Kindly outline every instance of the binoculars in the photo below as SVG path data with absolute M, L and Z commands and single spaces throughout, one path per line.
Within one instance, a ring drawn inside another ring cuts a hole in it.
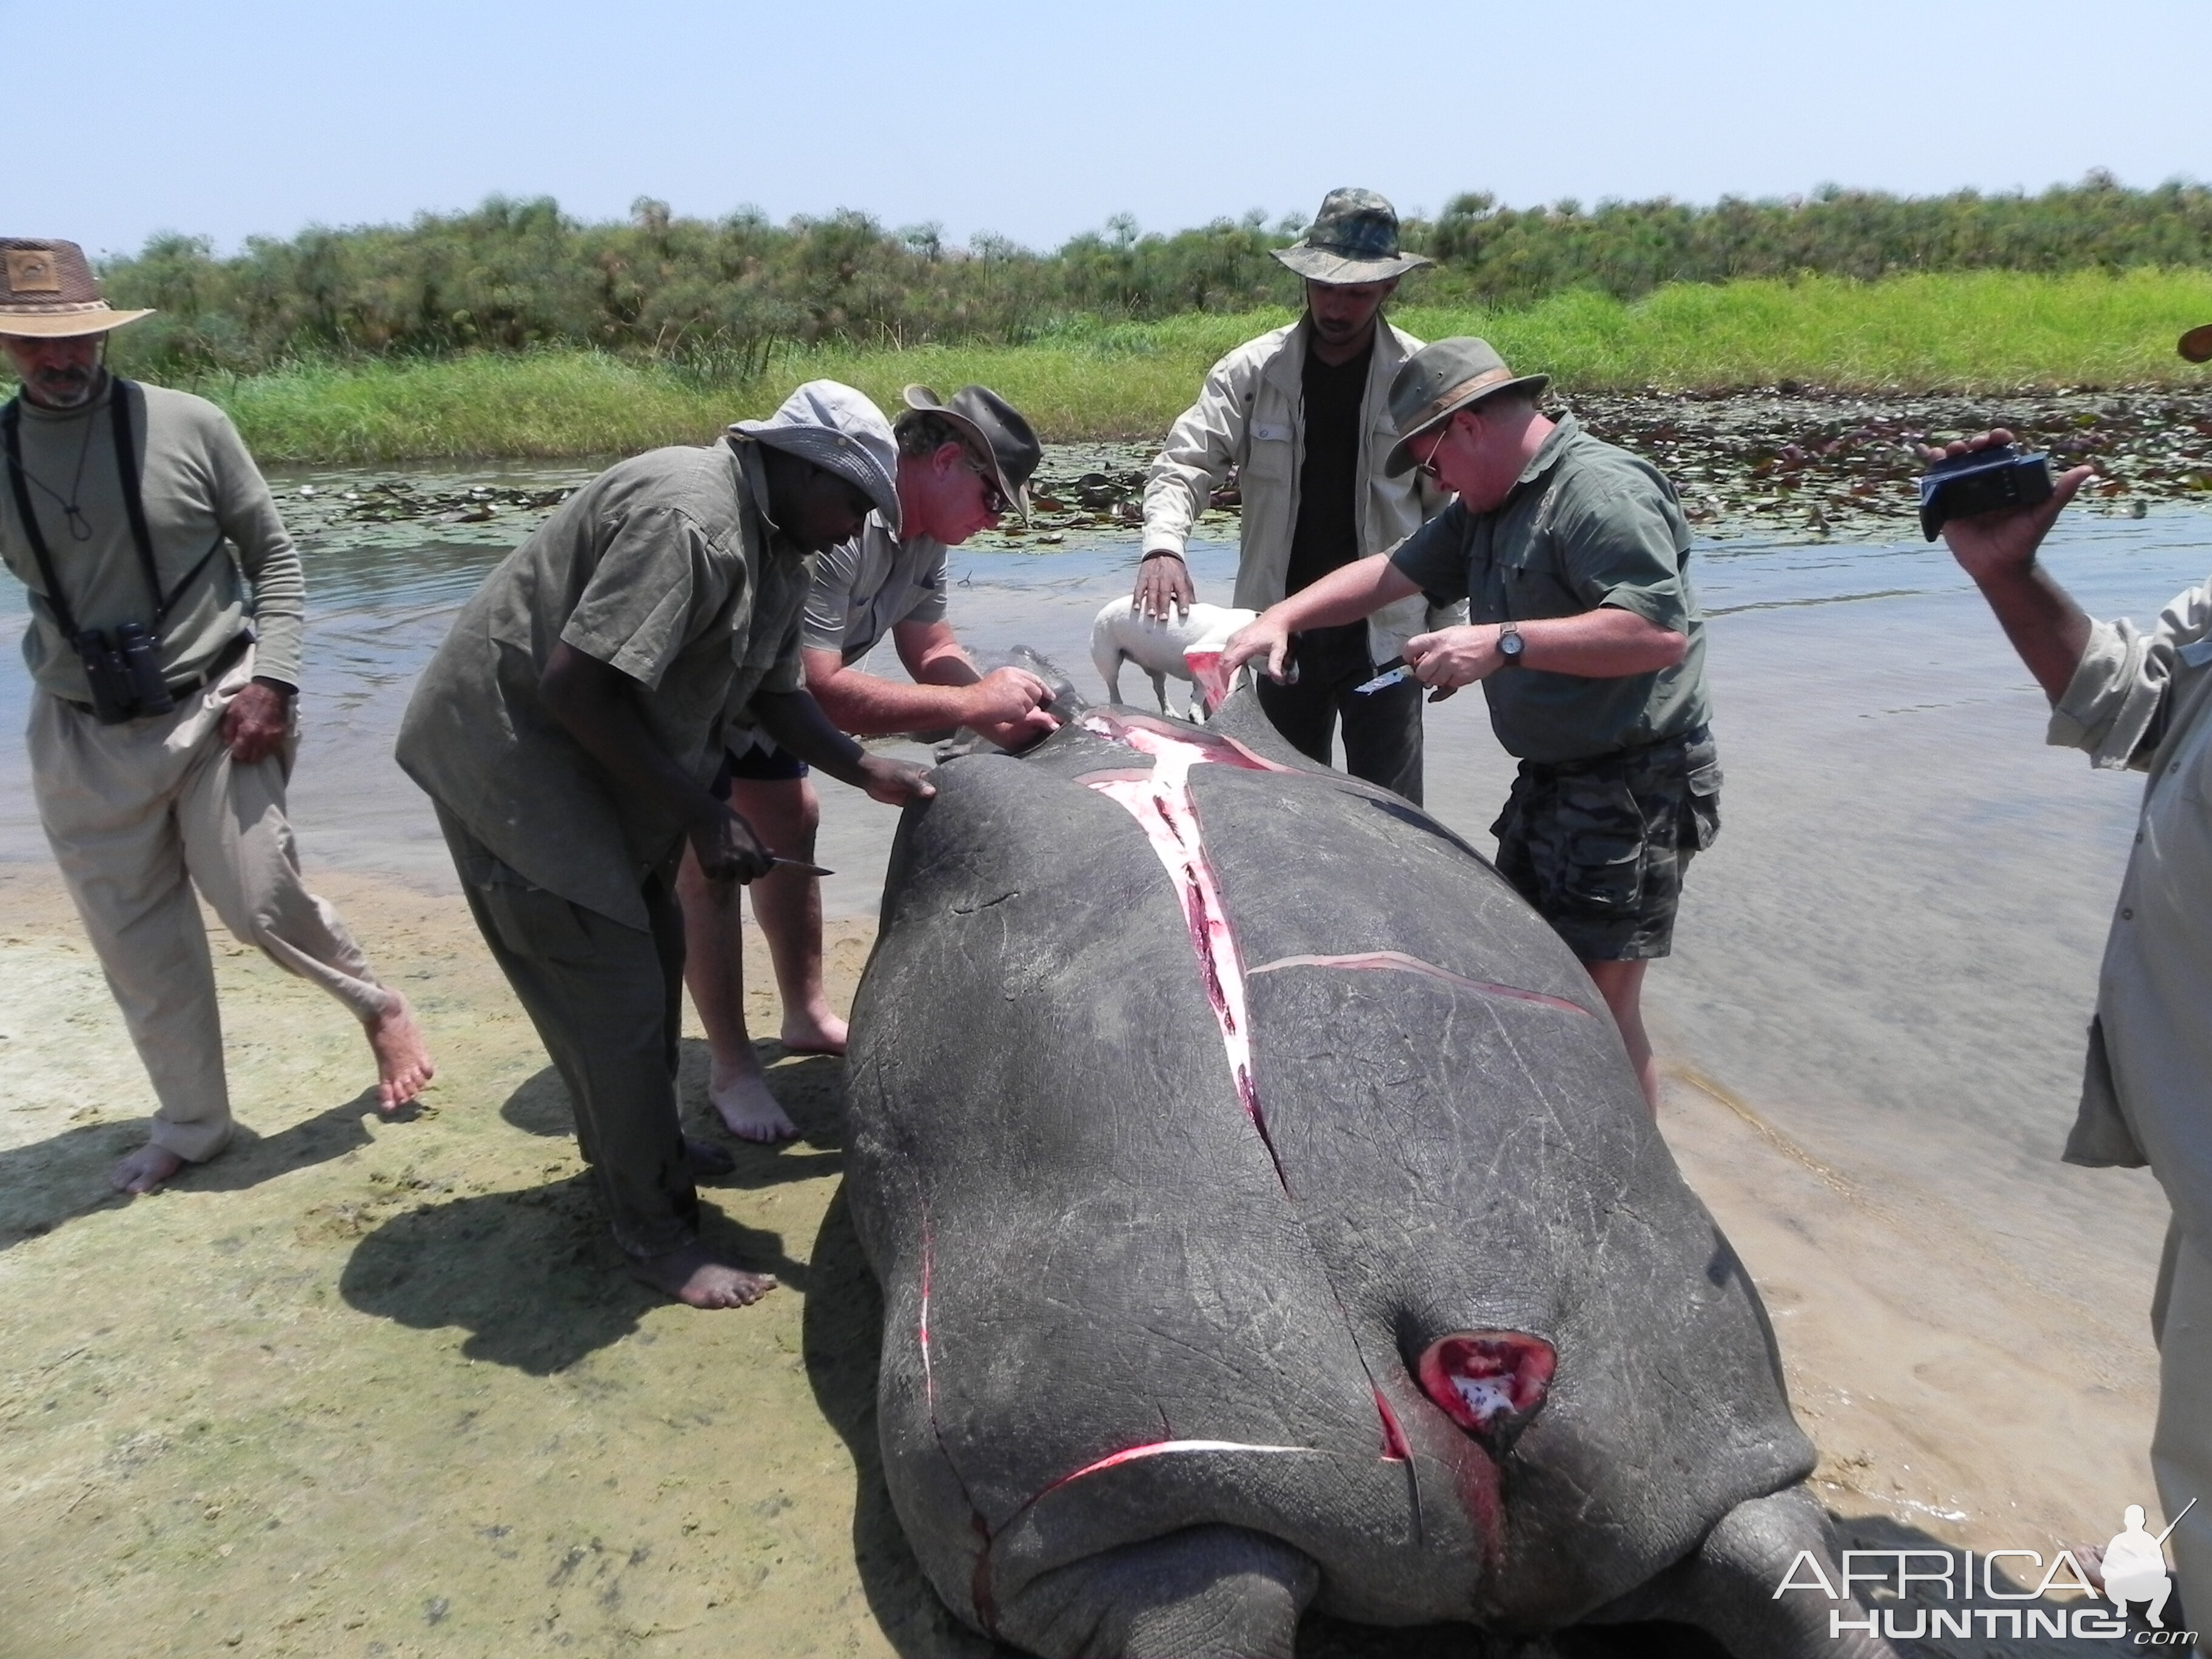
M 156 638 L 145 625 L 133 622 L 117 624 L 112 629 L 79 629 L 75 641 L 91 691 L 95 718 L 103 726 L 170 712 L 176 705 L 161 672 Z

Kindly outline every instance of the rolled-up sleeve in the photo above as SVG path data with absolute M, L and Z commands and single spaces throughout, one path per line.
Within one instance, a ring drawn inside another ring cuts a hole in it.
M 2066 690 L 2054 704 L 2045 738 L 2049 744 L 2083 750 L 2099 769 L 2118 769 L 2148 763 L 2147 744 L 2179 667 L 2203 670 L 2208 634 L 2212 634 L 2212 581 L 2178 596 L 2163 611 L 2154 629 L 2146 634 L 2130 621 L 2093 621 L 2090 637 Z
M 1237 459 L 1243 435 L 1248 406 L 1237 385 L 1242 354 L 1232 354 L 1212 366 L 1198 400 L 1175 422 L 1160 452 L 1149 468 L 1143 501 L 1142 550 L 1182 553 L 1191 529 Z

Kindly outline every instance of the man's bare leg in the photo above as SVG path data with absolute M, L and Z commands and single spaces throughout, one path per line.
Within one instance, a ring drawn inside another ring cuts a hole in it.
M 745 1026 L 738 889 L 732 885 L 708 883 L 687 845 L 677 883 L 677 895 L 684 914 L 686 945 L 684 976 L 708 1036 L 710 1054 L 709 1099 L 728 1131 L 741 1139 L 764 1143 L 795 1137 L 799 1131 L 774 1097 Z
M 118 1161 L 110 1172 L 111 1185 L 117 1190 L 137 1196 L 157 1190 L 185 1167 L 185 1160 L 164 1147 L 149 1143 Z
M 1640 998 L 1649 959 L 1584 962 L 1584 966 L 1614 1018 L 1649 1107 L 1656 1117 L 1659 1102 L 1659 1073 L 1641 1014 Z
M 385 1114 L 394 1112 L 416 1099 L 434 1074 L 434 1067 L 422 1032 L 404 995 L 391 991 L 392 1004 L 386 1011 L 363 1024 L 377 1063 L 379 1103 Z
M 829 1007 L 824 985 L 822 908 L 819 879 L 802 872 L 780 867 L 751 884 L 753 910 L 769 946 L 783 1010 L 780 1042 L 789 1052 L 843 1054 L 848 1042 L 848 1024 Z M 750 822 L 769 848 L 779 855 L 814 862 L 819 801 L 811 782 L 804 778 L 793 781 L 734 781 L 731 805 Z
M 694 1307 L 708 1310 L 748 1306 L 778 1285 L 775 1276 L 744 1271 L 714 1255 L 702 1244 L 695 1243 L 659 1256 L 630 1258 L 629 1269 L 634 1278 Z

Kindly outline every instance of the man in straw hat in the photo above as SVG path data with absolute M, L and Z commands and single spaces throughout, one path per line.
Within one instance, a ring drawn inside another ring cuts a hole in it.
M 851 387 L 816 380 L 796 390 L 770 419 L 738 422 L 713 446 L 662 448 L 618 464 L 583 487 L 486 579 L 425 671 L 402 724 L 398 762 L 432 797 L 475 920 L 568 1087 L 582 1148 L 631 1273 L 697 1308 L 737 1308 L 759 1298 L 775 1281 L 741 1269 L 701 1242 L 695 1174 L 726 1172 L 728 1153 L 682 1135 L 675 1086 L 685 933 L 672 884 L 687 848 L 708 883 L 745 883 L 769 872 L 775 849 L 714 793 L 726 710 L 743 706 L 779 746 L 889 805 L 932 793 L 919 768 L 865 753 L 830 726 L 803 686 L 797 618 L 807 589 L 807 558 L 853 538 L 872 509 L 898 523 L 894 439 L 878 409 Z
M 946 621 L 947 551 L 1013 511 L 1028 519 L 1027 483 L 1042 454 L 1026 420 L 994 391 L 971 385 L 942 402 L 929 387 L 908 386 L 896 423 L 897 520 L 872 512 L 858 536 L 817 556 L 801 621 L 806 685 L 834 726 L 856 737 L 969 726 L 1003 747 L 1017 748 L 1053 729 L 1051 689 L 1034 674 L 1012 666 L 979 674 Z M 751 902 L 774 963 L 782 1004 L 781 1044 L 790 1053 L 843 1053 L 846 1024 L 829 1006 L 823 986 L 821 890 L 811 864 L 819 807 L 802 760 L 742 725 L 729 734 L 730 804 L 774 849 L 794 860 L 750 884 Z M 686 978 L 708 1037 L 710 1099 L 729 1131 L 749 1140 L 774 1141 L 799 1133 L 774 1096 L 744 1023 L 740 942 L 734 890 L 705 881 L 695 859 L 686 858 L 678 887 L 687 925 Z M 913 684 L 868 675 L 858 665 L 888 634 Z
M 2101 967 L 2076 1122 L 2063 1154 L 2066 1162 L 2092 1167 L 2150 1167 L 2173 1206 L 2150 1313 L 2160 1356 L 2160 1393 L 2150 1458 L 2172 1536 L 2181 1600 L 2201 1620 L 2212 1607 L 2212 580 L 2175 596 L 2148 627 L 2092 619 L 2036 558 L 2041 543 L 2094 470 L 2083 465 L 2063 475 L 2050 499 L 2036 506 L 1947 521 L 1941 534 L 2052 705 L 2046 742 L 2087 751 L 2094 767 L 2146 772 L 2148 779 Z M 2191 362 L 2212 361 L 2212 325 L 2182 336 L 2179 351 Z M 1937 453 L 1954 455 L 2010 441 L 2010 433 L 1996 429 Z
M 102 362 L 106 335 L 149 313 L 112 309 L 100 295 L 82 250 L 68 241 L 0 239 L 0 345 L 21 384 L 0 415 L 7 480 L 0 490 L 0 554 L 30 591 L 32 620 L 22 645 L 35 690 L 26 741 L 42 823 L 158 1099 L 149 1141 L 112 1170 L 116 1188 L 140 1194 L 222 1151 L 232 1133 L 216 989 L 194 885 L 236 936 L 334 995 L 364 1025 L 377 1065 L 379 1104 L 389 1113 L 413 1100 L 434 1072 L 425 1042 L 404 996 L 379 983 L 336 911 L 303 887 L 284 808 L 301 664 L 304 586 L 300 560 L 258 471 L 228 418 L 200 398 L 117 379 Z
M 1147 477 L 1141 561 L 1133 598 L 1139 615 L 1166 617 L 1197 598 L 1183 554 L 1194 522 L 1235 469 L 1242 497 L 1239 568 L 1232 601 L 1239 607 L 1262 610 L 1356 559 L 1386 550 L 1442 509 L 1444 496 L 1423 476 L 1389 476 L 1382 463 L 1392 440 L 1384 409 L 1393 377 L 1421 342 L 1382 319 L 1382 307 L 1404 275 L 1432 262 L 1400 251 L 1398 220 L 1389 201 L 1370 190 L 1331 191 L 1305 238 L 1273 256 L 1304 279 L 1305 311 L 1298 322 L 1243 344 L 1212 367 L 1198 401 L 1176 422 Z M 1455 617 L 1432 617 L 1416 593 L 1361 622 L 1308 630 L 1297 643 L 1296 683 L 1262 683 L 1259 697 L 1273 724 L 1299 750 L 1326 765 L 1340 719 L 1346 770 L 1419 801 L 1423 794 L 1420 688 L 1401 684 L 1364 696 L 1354 690 L 1399 656 L 1405 638 Z
M 1546 375 L 1516 376 L 1486 341 L 1455 337 L 1421 349 L 1393 380 L 1389 407 L 1398 436 L 1382 470 L 1429 474 L 1457 497 L 1447 511 L 1393 551 L 1346 568 L 1271 609 L 1231 641 L 1223 666 L 1264 658 L 1269 674 L 1282 673 L 1293 634 L 1351 621 L 1417 594 L 1469 600 L 1474 620 L 1407 640 L 1408 683 L 1431 687 L 1432 699 L 1480 680 L 1499 743 L 1522 762 L 1496 833 L 1498 868 L 1575 949 L 1613 1012 L 1648 1099 L 1656 1107 L 1657 1077 L 1639 1007 L 1649 960 L 1668 953 L 1684 866 L 1717 835 L 1720 775 L 1709 730 L 1703 623 L 1685 566 L 1692 538 L 1670 483 L 1646 461 L 1585 434 L 1572 416 L 1547 418 L 1537 406 Z

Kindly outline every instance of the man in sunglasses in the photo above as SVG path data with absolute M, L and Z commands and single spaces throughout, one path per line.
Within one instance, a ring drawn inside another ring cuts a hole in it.
M 896 520 L 896 444 L 881 411 L 853 388 L 820 380 L 800 386 L 769 419 L 736 422 L 715 445 L 662 448 L 618 464 L 582 487 L 486 579 L 422 676 L 402 725 L 398 761 L 432 797 L 475 921 L 568 1085 L 582 1149 L 632 1276 L 696 1307 L 718 1310 L 747 1305 L 775 1285 L 770 1276 L 744 1271 L 700 1239 L 696 1175 L 729 1170 L 727 1151 L 683 1137 L 675 1086 L 685 929 L 672 890 L 680 858 L 725 888 L 766 875 L 772 854 L 754 827 L 713 793 L 726 710 L 741 706 L 779 744 L 886 805 L 902 805 L 934 793 L 918 767 L 866 753 L 830 726 L 804 686 L 798 623 L 812 556 L 854 537 L 872 509 Z
M 1194 525 L 1234 471 L 1241 496 L 1240 556 L 1233 605 L 1256 611 L 1299 591 L 1341 566 L 1395 545 L 1442 509 L 1446 497 L 1426 478 L 1388 474 L 1382 463 L 1395 438 L 1384 407 L 1393 376 L 1422 342 L 1384 321 L 1381 311 L 1402 276 L 1432 262 L 1400 251 L 1398 219 L 1389 202 L 1371 190 L 1331 191 L 1305 237 L 1273 257 L 1304 279 L 1304 313 L 1298 322 L 1247 342 L 1212 365 L 1198 401 L 1176 422 L 1149 473 L 1144 500 L 1143 550 L 1133 601 L 1139 616 L 1167 618 L 1197 599 L 1183 553 Z M 1419 802 L 1423 796 L 1420 688 L 1406 683 L 1364 695 L 1358 691 L 1410 636 L 1457 617 L 1430 614 L 1417 593 L 1363 620 L 1308 629 L 1297 643 L 1295 682 L 1261 682 L 1258 698 L 1273 725 L 1297 750 L 1326 765 L 1340 722 L 1346 770 Z
M 801 623 L 806 686 L 833 725 L 856 737 L 970 727 L 1002 747 L 1018 748 L 1054 728 L 1049 688 L 1034 674 L 1010 666 L 980 674 L 946 622 L 947 551 L 1015 511 L 1028 521 L 1027 486 L 1042 449 L 1027 421 L 994 391 L 970 385 L 943 402 L 927 386 L 908 386 L 896 427 L 897 520 L 872 514 L 858 535 L 817 556 Z M 829 1006 L 823 984 L 820 881 L 810 870 L 820 810 L 803 760 L 759 733 L 739 726 L 730 735 L 729 802 L 774 852 L 793 860 L 750 884 L 754 912 L 768 945 L 783 1006 L 780 1042 L 787 1052 L 842 1054 L 847 1025 Z M 678 883 L 687 927 L 687 980 L 709 1040 L 709 1097 L 731 1133 L 759 1142 L 787 1139 L 799 1132 L 774 1097 L 745 1026 L 737 896 L 729 886 L 708 884 L 689 858 Z M 912 684 L 871 675 L 860 665 L 888 635 Z
M 1709 731 L 1702 619 L 1685 565 L 1692 538 L 1672 486 L 1650 463 L 1584 433 L 1572 416 L 1546 417 L 1537 404 L 1547 375 L 1516 376 L 1486 341 L 1455 337 L 1421 349 L 1396 375 L 1389 404 L 1399 437 L 1383 467 L 1393 477 L 1419 469 L 1456 495 L 1449 508 L 1395 550 L 1346 567 L 1273 607 L 1229 642 L 1224 669 L 1257 659 L 1280 675 L 1293 633 L 1346 623 L 1425 592 L 1431 605 L 1468 599 L 1474 621 L 1409 638 L 1403 661 L 1434 700 L 1480 681 L 1498 739 L 1522 764 L 1498 822 L 1497 867 L 1576 951 L 1613 1014 L 1648 1100 L 1656 1108 L 1657 1076 L 1639 1007 L 1649 960 L 1668 954 L 1684 866 L 1717 835 L 1720 774 Z

